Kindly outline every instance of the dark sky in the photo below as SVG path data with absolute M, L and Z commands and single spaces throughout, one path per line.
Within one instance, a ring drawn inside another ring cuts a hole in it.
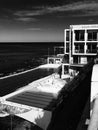
M 70 24 L 97 24 L 98 22 L 98 0 L 0 0 L 0 42 L 59 42 L 63 42 L 64 40 L 64 29 L 69 27 Z

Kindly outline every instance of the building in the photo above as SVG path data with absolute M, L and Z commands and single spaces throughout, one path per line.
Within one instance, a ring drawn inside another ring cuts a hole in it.
M 96 57 L 97 53 L 98 43 L 98 24 L 91 24 L 86 25 L 86 24 L 84 25 L 70 25 L 69 29 L 65 29 L 64 32 L 64 47 L 56 47 L 54 49 L 54 56 L 48 57 L 47 59 L 47 63 L 58 64 L 62 64 L 62 77 L 68 73 L 75 75 L 80 69 L 82 67 Z M 60 51 L 55 51 L 58 49 Z M 63 49 L 64 48 L 64 51 Z
M 78 67 L 76 68 L 82 67 L 90 61 L 91 61 L 91 59 L 95 57 L 97 53 L 98 41 L 98 24 L 93 24 L 89 25 L 70 25 L 69 29 L 65 29 L 64 32 L 64 54 L 65 54 L 64 58 L 65 56 L 64 60 L 65 58 L 64 65 L 66 66 L 70 66 L 68 67 L 73 68 Z
M 61 64 L 64 56 L 64 46 L 56 46 L 54 47 L 54 55 L 51 56 L 49 56 L 49 54 L 48 54 L 47 62 L 48 64 Z M 49 53 L 49 52 L 48 53 Z

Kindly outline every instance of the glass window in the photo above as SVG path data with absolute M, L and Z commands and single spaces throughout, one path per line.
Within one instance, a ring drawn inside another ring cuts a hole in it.
M 74 64 L 78 64 L 78 56 L 74 56 L 73 60 Z
M 78 53 L 79 49 L 79 47 L 77 43 L 75 46 L 75 52 Z
M 87 53 L 96 53 L 97 51 L 97 44 L 95 43 L 88 43 L 87 46 Z
M 75 40 L 78 41 L 84 41 L 84 30 L 76 30 L 75 33 Z
M 88 41 L 96 41 L 97 39 L 97 32 L 92 31 L 88 31 Z
M 66 31 L 66 41 L 69 41 L 69 31 Z
M 52 64 L 54 63 L 54 59 L 49 59 L 49 63 L 53 63 Z
M 84 53 L 84 44 L 81 44 L 80 47 L 80 53 Z
M 64 47 L 62 46 L 56 46 L 58 47 L 54 47 L 54 51 L 55 55 L 60 54 L 64 54 Z
M 66 43 L 66 51 L 68 54 L 69 50 L 69 43 Z
M 84 53 L 84 44 L 80 43 L 79 44 L 75 44 L 75 53 Z
M 62 62 L 65 63 L 69 63 L 69 55 L 64 55 Z

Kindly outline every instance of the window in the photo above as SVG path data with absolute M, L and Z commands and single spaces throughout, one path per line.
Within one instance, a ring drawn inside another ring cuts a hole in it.
M 78 56 L 74 56 L 73 60 L 74 64 L 78 64 Z
M 69 41 L 69 31 L 66 31 L 66 41 Z
M 80 43 L 76 44 L 75 45 L 75 53 L 84 53 L 84 44 Z
M 66 43 L 66 53 L 69 53 L 69 43 Z
M 96 53 L 97 51 L 96 47 L 97 49 L 96 44 L 95 44 L 93 45 L 92 46 L 92 53 Z
M 65 66 L 64 64 L 64 74 L 68 74 L 68 66 Z M 67 80 L 68 80 L 68 79 L 67 78 Z
M 84 30 L 76 30 L 75 33 L 75 40 L 78 41 L 84 41 Z
M 49 63 L 53 64 L 54 63 L 54 59 L 49 59 Z
M 69 55 L 64 55 L 62 62 L 65 63 L 69 63 Z
M 97 51 L 97 44 L 95 43 L 88 43 L 87 46 L 87 53 L 96 53 Z
M 80 53 L 84 53 L 84 44 L 81 44 L 80 47 Z
M 62 46 L 55 46 L 54 49 L 54 53 L 55 55 L 60 54 L 64 54 L 64 47 Z
M 88 31 L 88 41 L 97 41 L 97 32 L 95 31 Z

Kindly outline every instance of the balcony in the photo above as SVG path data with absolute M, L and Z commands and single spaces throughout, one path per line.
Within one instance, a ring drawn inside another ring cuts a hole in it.
M 81 53 L 84 53 L 84 43 L 82 42 L 80 43 L 75 43 L 74 46 L 74 53 L 79 53 L 77 54 Z
M 85 34 L 84 36 L 84 30 L 76 30 L 75 33 L 75 41 L 85 41 L 85 36 L 84 38 Z
M 84 53 L 84 49 L 80 49 L 78 50 L 74 50 L 75 53 Z
M 98 32 L 93 30 L 94 31 L 88 31 L 88 34 L 87 41 L 97 41 L 98 40 L 97 35 Z
M 93 38 L 89 37 L 91 38 L 87 38 L 87 41 L 93 42 L 91 41 L 95 42 L 98 41 L 97 38 Z
M 97 49 L 87 49 L 86 53 L 97 53 Z

